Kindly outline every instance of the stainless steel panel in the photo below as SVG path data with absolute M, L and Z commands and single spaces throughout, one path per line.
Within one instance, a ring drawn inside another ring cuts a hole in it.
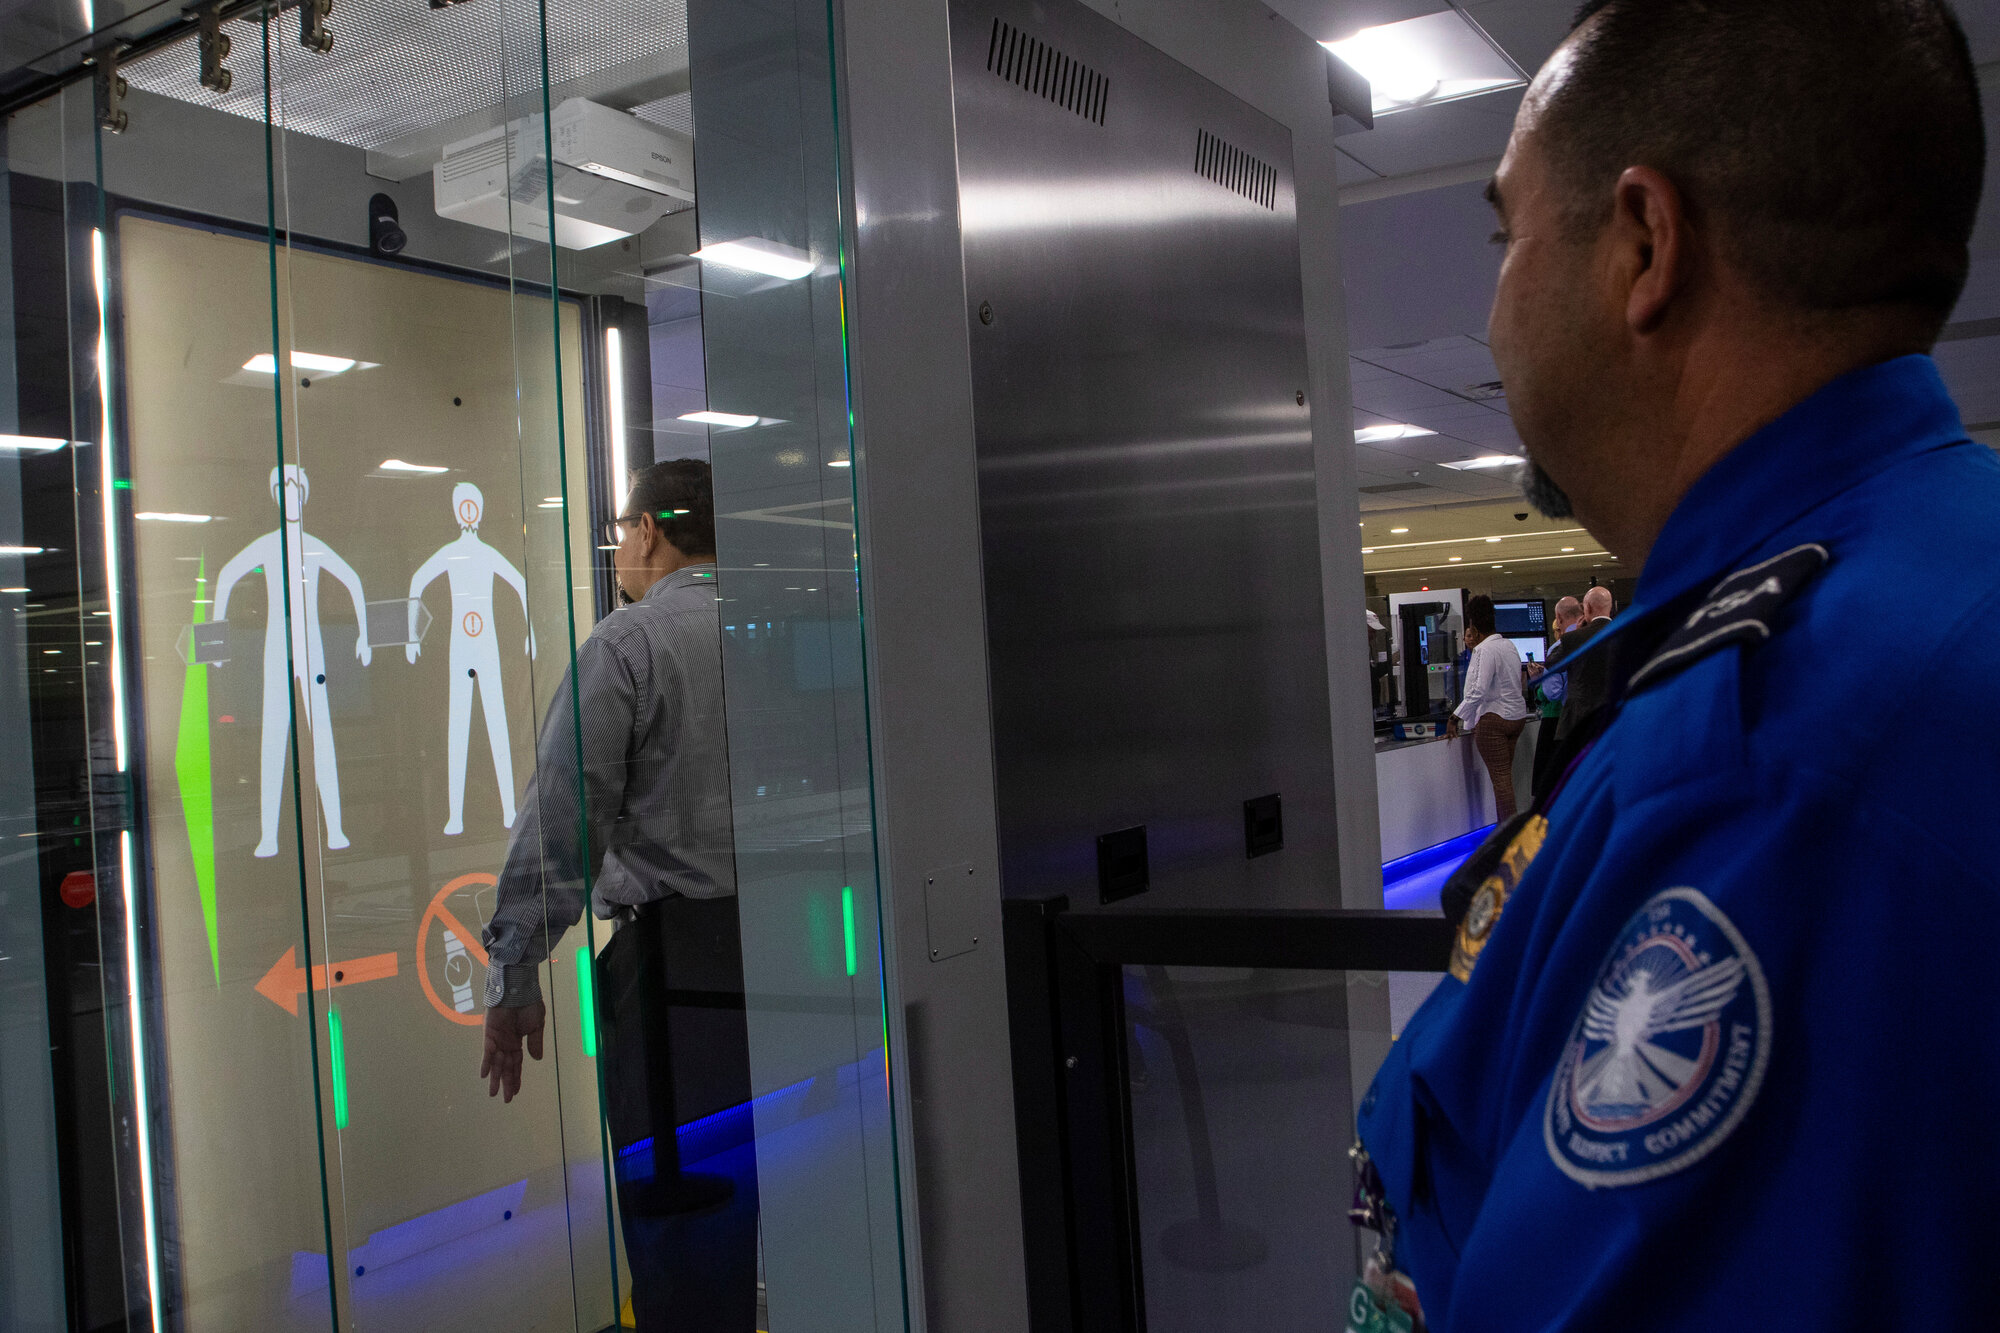
M 962 226 L 972 360 L 1004 886 L 1008 894 L 1059 890 L 1095 902 L 1097 834 L 1147 824 L 1155 903 L 1164 898 L 1263 904 L 1326 900 L 1337 872 L 1318 527 L 1290 131 L 1095 13 L 1067 0 L 955 0 L 952 7 Z M 1283 794 L 1285 850 L 1252 861 L 1245 856 L 1242 802 L 1274 791 Z
M 854 227 L 846 308 L 856 426 L 854 476 L 867 643 L 869 721 L 879 855 L 889 907 L 884 920 L 890 1046 L 901 1137 L 908 1265 L 908 1314 L 915 1333 L 1011 1333 L 1028 1327 L 1004 971 L 998 946 L 930 961 L 924 879 L 934 867 L 971 862 L 987 940 L 998 940 L 1000 911 L 978 542 L 977 480 L 958 217 L 948 14 L 932 0 L 869 0 L 840 5 L 841 113 Z

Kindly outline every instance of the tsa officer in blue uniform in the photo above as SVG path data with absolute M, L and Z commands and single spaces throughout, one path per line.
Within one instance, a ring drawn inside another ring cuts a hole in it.
M 1961 1329 L 2000 1327 L 2000 1000 L 2000 754 L 1989 717 L 1951 711 L 1959 681 L 2000 661 L 2000 461 L 1967 438 L 1929 353 L 1963 286 L 1985 158 L 1976 76 L 1957 22 L 1939 0 L 1599 0 L 1532 83 L 1491 191 L 1504 246 L 1490 340 L 1529 459 L 1528 493 L 1548 515 L 1572 514 L 1640 576 L 1633 607 L 1565 666 L 1605 654 L 1611 696 L 1567 743 L 1552 790 L 1495 835 L 1446 891 L 1458 923 L 1451 973 L 1408 1025 L 1360 1104 L 1359 1135 L 1395 1272 L 1408 1276 L 1433 1331 Z M 1884 618 L 1918 588 L 1947 614 L 1883 639 Z

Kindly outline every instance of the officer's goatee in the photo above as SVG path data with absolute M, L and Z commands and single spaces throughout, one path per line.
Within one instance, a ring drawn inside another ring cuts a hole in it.
M 1531 460 L 1525 464 L 1521 480 L 1524 496 L 1534 509 L 1548 519 L 1565 519 L 1573 517 L 1574 512 L 1570 497 L 1540 465 Z

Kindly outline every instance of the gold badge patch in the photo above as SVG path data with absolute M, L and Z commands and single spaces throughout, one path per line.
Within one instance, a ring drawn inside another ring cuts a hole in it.
M 1542 847 L 1548 830 L 1547 820 L 1537 813 L 1527 817 L 1492 869 L 1481 882 L 1458 929 L 1449 968 L 1451 975 L 1462 982 L 1468 981 L 1474 966 L 1519 881 Z

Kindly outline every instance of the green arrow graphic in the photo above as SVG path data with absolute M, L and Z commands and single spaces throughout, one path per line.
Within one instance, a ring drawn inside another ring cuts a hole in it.
M 215 981 L 220 990 L 220 971 L 215 888 L 215 850 L 207 666 L 196 660 L 187 664 L 174 764 Z M 194 602 L 192 623 L 197 626 L 204 622 L 205 562 L 198 563 L 197 596 Z

